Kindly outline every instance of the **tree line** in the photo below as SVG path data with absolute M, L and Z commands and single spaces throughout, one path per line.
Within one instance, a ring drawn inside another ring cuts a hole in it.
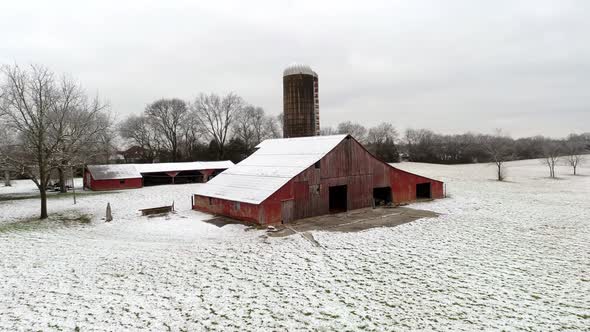
M 256 145 L 268 138 L 277 138 L 282 136 L 282 131 L 277 117 L 266 115 L 263 109 L 246 103 L 241 97 L 233 93 L 222 95 L 201 93 L 191 101 L 185 101 L 177 98 L 157 100 L 147 105 L 142 115 L 131 115 L 118 126 L 120 136 L 125 140 L 127 146 L 133 147 L 137 154 L 134 159 L 139 162 L 170 161 L 215 160 L 229 159 L 235 162 L 242 160 L 253 151 Z
M 540 159 L 542 163 L 548 166 L 550 178 L 555 178 L 555 166 L 561 163 L 571 166 L 573 174 L 577 175 L 577 169 L 584 160 L 584 155 L 590 152 L 590 133 L 576 134 L 571 134 L 564 138 L 557 139 L 541 136 L 528 137 L 515 139 L 503 134 L 501 130 L 496 130 L 495 134 L 489 135 L 469 133 L 456 135 L 441 135 L 426 129 L 408 129 L 405 133 L 402 150 L 407 154 L 408 161 L 445 164 L 457 164 L 490 162 L 495 164 L 497 168 L 497 179 L 501 181 L 504 177 L 504 163 L 508 161 L 531 159 Z

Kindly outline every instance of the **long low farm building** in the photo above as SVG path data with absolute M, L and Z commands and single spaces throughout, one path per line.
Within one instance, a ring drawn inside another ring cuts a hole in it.
M 169 184 L 198 183 L 206 182 L 228 168 L 234 165 L 231 161 L 210 161 L 204 162 L 199 161 L 195 162 L 156 163 L 146 164 L 124 164 L 90 165 L 86 166 L 84 174 L 84 188 L 95 190 L 111 190 L 137 188 L 154 185 Z
M 271 224 L 284 223 L 303 218 L 373 206 L 375 201 L 398 203 L 410 202 L 419 199 L 443 198 L 443 182 L 400 170 L 376 158 L 350 135 L 336 135 L 266 140 L 257 146 L 257 150 L 247 158 L 198 188 L 193 198 L 193 209 L 260 224 Z

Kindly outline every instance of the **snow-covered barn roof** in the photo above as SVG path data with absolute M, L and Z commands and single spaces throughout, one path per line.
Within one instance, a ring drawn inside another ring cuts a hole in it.
M 141 176 L 134 164 L 111 164 L 107 165 L 88 165 L 87 168 L 90 172 L 95 180 L 123 179 L 136 178 L 141 178 Z
M 258 150 L 241 162 L 228 169 L 197 189 L 196 195 L 199 195 L 255 204 L 259 204 L 283 186 L 291 179 L 318 161 L 345 139 L 347 135 L 335 135 L 333 136 L 321 136 L 265 140 L 257 146 Z
M 188 162 L 166 163 L 140 164 L 120 164 L 98 165 L 88 165 L 87 167 L 95 180 L 121 179 L 136 178 L 142 177 L 142 174 L 148 173 L 182 171 L 201 170 L 205 170 L 226 169 L 234 166 L 233 162 L 229 161 L 206 161 Z
M 140 173 L 168 172 L 177 171 L 203 170 L 210 169 L 226 169 L 234 165 L 232 161 L 226 160 L 228 161 L 206 161 L 186 162 L 164 163 L 142 164 L 134 164 Z

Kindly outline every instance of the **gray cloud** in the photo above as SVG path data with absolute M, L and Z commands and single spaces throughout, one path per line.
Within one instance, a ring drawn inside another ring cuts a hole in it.
M 237 92 L 249 102 L 264 107 L 270 114 L 282 112 L 282 68 L 294 61 L 310 64 L 320 74 L 320 104 L 322 125 L 334 125 L 345 119 L 372 125 L 389 120 L 399 128 L 426 127 L 449 133 L 472 131 L 490 132 L 498 126 L 515 136 L 541 134 L 559 136 L 575 131 L 587 131 L 590 120 L 590 44 L 587 40 L 590 29 L 590 4 L 586 1 L 433 1 L 365 1 L 361 2 L 275 1 L 242 2 L 236 1 L 196 1 L 136 2 L 107 1 L 17 2 L 2 5 L 0 15 L 0 63 L 40 63 L 77 77 L 89 90 L 109 99 L 118 118 L 141 112 L 147 103 L 161 97 L 193 98 L 198 92 Z

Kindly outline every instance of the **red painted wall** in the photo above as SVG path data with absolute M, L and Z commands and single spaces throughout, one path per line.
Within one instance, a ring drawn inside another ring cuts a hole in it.
M 142 178 L 119 179 L 99 180 L 95 180 L 92 176 L 90 172 L 86 169 L 84 179 L 84 185 L 85 187 L 95 191 L 108 190 L 131 189 L 136 188 L 142 188 Z
M 194 195 L 193 202 L 193 209 L 213 214 L 220 215 L 229 216 L 235 219 L 255 223 L 259 223 L 259 205 L 241 202 L 232 201 L 221 199 L 196 195 Z
M 444 197 L 443 188 L 443 183 L 439 181 L 427 178 L 392 167 L 391 170 L 391 187 L 393 190 L 393 199 L 394 203 L 404 203 L 411 202 L 416 200 L 416 185 L 423 183 L 431 183 L 431 198 L 435 199 Z
M 286 200 L 294 200 L 294 208 L 293 215 L 295 220 L 329 213 L 329 186 L 347 185 L 347 204 L 348 210 L 370 207 L 373 205 L 373 188 L 382 187 L 391 187 L 393 202 L 398 203 L 408 202 L 416 200 L 416 184 L 430 182 L 432 198 L 443 198 L 443 186 L 442 182 L 430 179 L 397 169 L 373 156 L 360 144 L 352 138 L 345 140 L 320 160 L 320 167 L 311 166 L 295 177 L 265 200 L 260 205 L 241 203 L 240 209 L 235 208 L 236 202 L 212 198 L 212 205 L 207 197 L 195 195 L 195 203 L 193 208 L 211 213 L 223 215 L 242 220 L 264 224 L 277 224 L 282 222 L 282 202 Z

